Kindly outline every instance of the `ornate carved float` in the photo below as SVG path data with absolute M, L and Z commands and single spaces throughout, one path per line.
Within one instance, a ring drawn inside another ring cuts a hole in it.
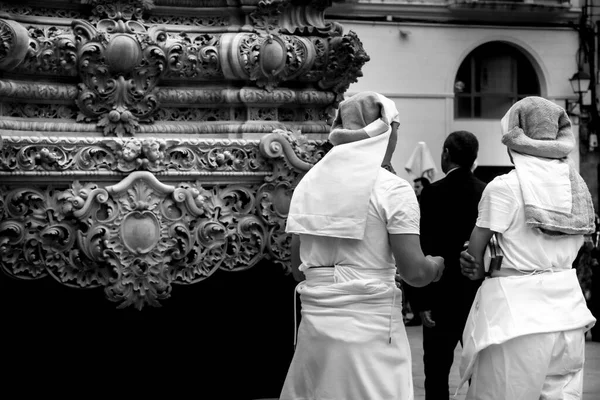
M 350 84 L 361 75 L 361 67 L 369 59 L 355 33 L 344 34 L 340 24 L 325 21 L 323 14 L 330 2 L 317 0 L 279 1 L 233 0 L 83 0 L 78 4 L 65 0 L 45 2 L 1 2 L 0 8 L 0 264 L 3 271 L 16 278 L 37 279 L 48 275 L 65 285 L 84 288 L 103 287 L 108 299 L 119 303 L 118 307 L 154 305 L 169 297 L 174 283 L 191 284 L 207 278 L 219 268 L 234 271 L 250 268 L 264 258 L 289 268 L 289 238 L 284 229 L 290 195 L 299 178 L 327 151 L 328 118 Z

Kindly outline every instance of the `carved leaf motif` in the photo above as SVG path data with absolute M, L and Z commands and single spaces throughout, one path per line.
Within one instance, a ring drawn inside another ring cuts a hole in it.
M 223 77 L 223 73 L 221 69 L 219 57 L 220 35 L 201 34 L 194 37 L 184 32 L 177 38 L 161 45 L 165 52 L 168 62 L 168 70 L 166 76 L 170 77 L 174 76 L 178 77 L 210 79 Z
M 326 89 L 330 89 L 338 93 L 338 101 L 344 99 L 342 95 L 348 88 L 350 84 L 356 82 L 358 78 L 362 76 L 362 66 L 371 59 L 364 49 L 362 43 L 354 31 L 350 31 L 348 34 L 341 37 L 335 37 L 330 40 L 328 59 L 325 72 L 323 77 L 318 83 L 319 87 Z
M 249 16 L 255 28 L 267 31 L 268 32 L 275 30 L 279 28 L 279 16 L 283 8 L 288 4 L 288 0 L 262 0 L 258 2 L 258 6 Z
M 18 70 L 31 73 L 48 73 L 66 75 L 75 75 L 78 58 L 76 45 L 72 33 L 63 29 L 52 26 L 43 28 L 29 27 L 30 45 L 28 55 L 22 64 L 18 68 Z
M 291 192 L 301 175 L 300 170 L 286 166 L 288 155 L 313 160 L 322 150 L 322 144 L 305 141 L 299 133 L 285 132 L 274 136 L 290 145 L 289 153 L 269 153 L 267 160 L 256 151 L 256 144 L 221 147 L 245 163 L 242 172 L 247 173 L 251 165 L 263 165 L 268 162 L 271 167 L 271 175 L 265 176 L 263 185 L 249 184 L 209 185 L 202 181 L 184 182 L 171 189 L 157 181 L 149 172 L 136 172 L 126 186 L 116 185 L 110 191 L 93 182 L 73 182 L 70 188 L 62 190 L 48 188 L 41 190 L 3 187 L 0 193 L 0 267 L 11 275 L 29 279 L 49 275 L 63 284 L 76 287 L 104 287 L 107 298 L 119 303 L 119 307 L 133 306 L 140 309 L 148 305 L 159 306 L 161 300 L 170 297 L 173 282 L 191 284 L 208 278 L 218 269 L 237 271 L 250 268 L 265 256 L 289 270 L 290 239 L 284 230 Z M 135 223 L 134 215 L 147 216 L 139 226 L 149 223 L 158 230 L 152 237 L 123 237 L 132 234 L 123 231 L 122 226 Z M 218 146 L 196 145 L 183 148 L 195 159 L 214 159 L 208 154 L 223 154 L 214 151 Z M 114 139 L 103 151 L 114 153 L 129 141 Z M 177 141 L 170 143 L 149 140 L 159 147 L 173 145 L 174 154 L 182 150 Z M 292 150 L 292 141 L 298 154 Z M 95 147 L 86 144 L 88 150 Z
M 0 22 L 0 60 L 4 60 L 9 56 L 11 49 L 14 45 L 15 38 L 15 34 L 13 30 L 7 23 Z
M 114 155 L 106 149 L 99 146 L 84 146 L 79 151 L 72 154 L 73 163 L 77 166 L 78 169 L 85 170 L 112 170 L 116 163 Z
M 105 17 L 113 20 L 117 20 L 121 19 L 130 20 L 132 19 L 141 20 L 144 12 L 153 8 L 154 4 L 153 0 L 122 0 L 118 1 L 110 0 L 82 0 L 82 4 L 89 4 L 93 6 L 92 12 L 94 16 L 93 21 L 97 21 Z
M 78 52 L 80 58 L 78 71 L 82 81 L 76 102 L 82 113 L 77 117 L 78 121 L 90 121 L 97 120 L 97 126 L 103 129 L 104 134 L 117 136 L 134 135 L 139 128 L 139 121 L 150 119 L 159 107 L 159 102 L 154 89 L 167 68 L 167 59 L 159 44 L 164 42 L 167 33 L 157 27 L 152 27 L 147 33 L 143 24 L 133 21 L 119 23 L 103 19 L 97 28 L 84 21 L 75 21 L 73 25 L 76 38 L 81 42 Z

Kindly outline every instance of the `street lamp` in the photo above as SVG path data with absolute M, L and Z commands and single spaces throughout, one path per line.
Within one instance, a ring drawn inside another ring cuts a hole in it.
M 581 98 L 589 89 L 591 78 L 589 74 L 580 70 L 572 76 L 569 80 L 574 93 L 578 95 L 580 99 L 581 104 Z
M 579 112 L 577 116 L 581 117 L 582 114 L 583 102 L 582 98 L 585 93 L 587 93 L 590 87 L 591 78 L 589 74 L 581 70 L 580 70 L 572 76 L 569 81 L 574 92 L 578 97 Z M 588 137 L 589 147 L 590 151 L 594 150 L 598 145 L 597 134 L 593 131 L 589 133 Z M 573 115 L 573 111 L 576 105 L 572 105 L 571 107 L 567 107 L 568 113 Z
M 585 71 L 579 70 L 569 80 L 573 91 L 578 97 L 577 103 L 572 103 L 567 100 L 567 107 L 566 107 L 568 114 L 573 115 L 578 117 L 582 115 L 581 114 L 583 103 L 583 95 L 588 92 L 590 86 L 591 78 L 589 74 Z M 574 112 L 578 105 L 579 107 L 579 111 L 576 115 Z

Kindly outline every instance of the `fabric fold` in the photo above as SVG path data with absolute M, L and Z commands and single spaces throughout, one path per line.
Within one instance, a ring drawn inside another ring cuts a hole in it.
M 362 239 L 365 231 L 368 207 L 372 189 L 376 179 L 390 135 L 390 129 L 384 134 L 368 139 L 333 147 L 301 180 L 294 191 L 288 215 L 286 233 L 307 234 L 352 239 Z
M 405 170 L 409 173 L 417 177 L 425 177 L 431 181 L 433 181 L 435 174 L 437 170 L 429 149 L 425 142 L 418 142 L 416 148 L 414 149 L 405 166 Z
M 587 307 L 574 269 L 528 275 L 486 279 L 478 291 L 471 308 L 469 317 L 463 333 L 463 349 L 459 370 L 461 378 L 457 391 L 470 379 L 479 353 L 487 347 L 504 343 L 509 340 L 528 334 L 564 331 L 582 328 L 589 330 L 597 322 Z
M 334 146 L 301 180 L 294 191 L 289 210 L 286 229 L 288 233 L 335 237 L 347 239 L 363 239 L 365 230 L 370 196 L 387 148 L 391 132 L 391 122 L 398 122 L 398 111 L 392 101 L 374 92 L 367 92 L 352 97 L 341 103 L 333 130 L 342 128 L 355 130 L 359 129 L 366 133 L 368 138 Z M 350 121 L 347 125 L 339 116 L 346 116 Z
M 563 108 L 543 98 L 532 96 L 515 103 L 501 120 L 502 141 L 509 149 L 519 181 L 525 205 L 526 224 L 548 235 L 576 235 L 593 233 L 595 228 L 593 202 L 587 185 L 568 158 L 568 154 L 573 150 L 575 142 L 569 118 Z

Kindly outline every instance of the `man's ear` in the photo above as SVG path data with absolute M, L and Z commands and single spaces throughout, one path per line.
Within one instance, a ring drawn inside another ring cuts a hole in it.
M 449 150 L 447 147 L 444 147 L 442 153 L 442 158 L 448 160 L 450 159 L 450 155 Z

